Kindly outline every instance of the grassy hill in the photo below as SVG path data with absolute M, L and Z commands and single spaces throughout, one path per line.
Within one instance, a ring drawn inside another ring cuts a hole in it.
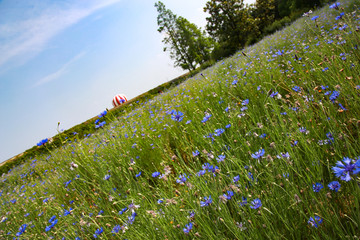
M 46 148 L 45 146 L 35 146 L 1 163 L 0 164 L 0 175 L 6 173 L 14 167 L 24 163 L 27 159 L 32 158 L 39 155 L 48 154 L 50 150 L 58 148 L 64 144 L 68 142 L 77 141 L 89 136 L 97 131 L 95 121 L 100 118 L 96 116 L 88 120 L 71 128 L 61 132 L 49 139 L 45 139 L 47 140 Z M 187 73 L 180 76 L 170 81 L 160 85 L 155 88 L 148 91 L 126 102 L 121 105 L 111 109 L 106 109 L 107 113 L 108 111 L 112 117 L 115 117 L 124 114 L 131 109 L 136 108 L 138 105 L 151 99 L 155 96 L 162 92 L 170 89 L 176 86 L 201 70 L 202 69 L 192 72 Z M 104 117 L 104 118 L 106 122 L 106 117 Z
M 110 111 L 106 116 L 106 124 L 94 133 L 81 139 L 62 139 L 66 144 L 23 160 L 21 164 L 14 167 L 1 177 L 0 238 L 8 239 L 248 239 L 358 239 L 360 218 L 359 209 L 360 190 L 359 185 L 360 159 L 359 145 L 360 109 L 360 33 L 359 1 L 341 1 L 339 6 L 326 7 L 298 20 L 294 24 L 225 60 L 220 62 L 178 85 L 137 103 L 118 114 Z

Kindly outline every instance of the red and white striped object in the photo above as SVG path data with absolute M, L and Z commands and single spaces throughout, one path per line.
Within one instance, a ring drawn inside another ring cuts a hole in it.
M 127 101 L 128 101 L 125 95 L 121 94 L 119 94 L 115 96 L 112 101 L 113 106 L 116 107 L 126 102 Z

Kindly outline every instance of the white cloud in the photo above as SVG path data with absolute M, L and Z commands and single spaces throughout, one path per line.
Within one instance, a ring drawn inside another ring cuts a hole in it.
M 81 52 L 75 56 L 61 67 L 60 69 L 44 77 L 34 84 L 34 87 L 39 86 L 43 84 L 47 83 L 56 79 L 60 77 L 67 72 L 68 69 L 72 64 L 73 63 L 86 54 L 85 52 Z
M 32 14 L 26 13 L 27 19 L 23 18 L 19 12 L 17 17 L 16 15 L 17 20 L 4 23 L 0 23 L 0 68 L 7 63 L 19 57 L 22 57 L 29 54 L 34 56 L 44 50 L 49 40 L 67 28 L 100 9 L 111 5 L 120 1 L 121 0 L 94 0 L 90 1 L 86 1 L 86 6 L 83 1 L 75 1 L 65 6 L 49 6 L 34 10 Z

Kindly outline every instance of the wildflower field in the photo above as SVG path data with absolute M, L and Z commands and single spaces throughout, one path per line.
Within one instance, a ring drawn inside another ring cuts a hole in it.
M 37 156 L 14 168 L 0 178 L 0 239 L 261 239 L 360 239 L 360 233 L 360 173 L 360 33 L 360 1 L 344 0 L 307 14 L 292 25 L 202 72 L 174 88 L 117 117 L 106 111 L 100 114 L 95 126 L 98 130 L 84 139 L 70 142 L 46 155 Z M 49 144 L 45 141 L 39 144 L 44 149 Z

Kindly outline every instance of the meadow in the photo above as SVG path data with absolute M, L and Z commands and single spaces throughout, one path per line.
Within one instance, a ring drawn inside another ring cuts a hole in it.
M 66 144 L 45 154 L 34 157 L 11 169 L 0 178 L 0 239 L 243 239 L 360 239 L 360 207 L 360 148 L 359 144 L 360 112 L 360 1 L 343 0 L 306 15 L 290 26 L 274 34 L 203 71 L 173 89 L 166 91 L 119 116 L 103 111 L 94 125 L 99 131 L 77 140 L 62 139 Z M 47 148 L 46 142 L 39 147 Z

